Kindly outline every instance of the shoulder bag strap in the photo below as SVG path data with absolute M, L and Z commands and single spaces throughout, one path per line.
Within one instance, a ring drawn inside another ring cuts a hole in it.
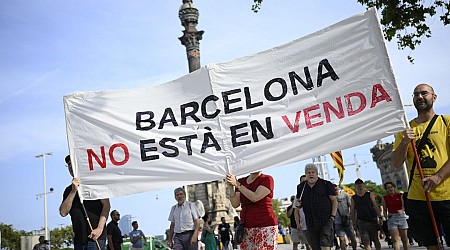
M 419 155 L 419 159 L 420 157 L 421 151 L 424 145 L 430 131 L 436 120 L 438 116 L 436 113 L 428 125 L 424 133 L 420 139 L 420 141 L 418 145 L 417 146 L 417 151 Z M 412 167 L 410 172 L 409 179 L 408 192 L 410 188 L 410 187 L 412 183 L 414 173 L 416 164 L 416 162 L 415 158 L 414 158 Z M 442 118 L 443 120 L 443 117 Z

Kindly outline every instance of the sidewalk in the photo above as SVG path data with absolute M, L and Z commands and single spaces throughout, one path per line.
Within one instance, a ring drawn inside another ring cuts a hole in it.
M 278 247 L 279 250 L 292 250 L 292 244 L 279 244 Z M 393 250 L 393 247 L 389 248 L 388 244 L 383 240 L 380 240 L 382 250 Z M 419 247 L 416 242 L 416 244 L 412 246 L 410 246 L 410 250 L 426 250 L 426 247 Z M 351 247 L 347 247 L 347 250 L 352 250 L 352 248 Z M 358 246 L 358 250 L 363 250 L 363 248 L 359 247 Z M 335 246 L 334 248 L 333 246 L 331 250 L 335 250 Z M 372 250 L 375 250 L 374 246 L 373 248 L 372 246 Z M 401 244 L 401 249 L 403 249 L 402 245 Z M 299 250 L 301 250 L 300 248 L 299 246 Z

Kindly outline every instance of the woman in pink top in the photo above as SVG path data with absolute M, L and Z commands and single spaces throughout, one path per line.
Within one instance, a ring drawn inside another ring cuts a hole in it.
M 230 199 L 231 203 L 234 208 L 241 206 L 242 210 L 240 215 L 241 219 L 245 224 L 244 235 L 244 239 L 240 246 L 242 250 L 277 249 L 277 241 L 278 237 L 277 220 L 273 210 L 272 203 L 274 184 L 273 178 L 258 171 L 238 180 L 235 176 L 229 173 L 226 179 L 230 189 Z
M 407 216 L 405 213 L 403 199 L 401 193 L 396 192 L 395 188 L 395 184 L 391 182 L 384 183 L 384 187 L 388 193 L 382 198 L 382 204 L 384 208 L 384 216 L 387 216 L 388 227 L 393 243 L 394 250 L 400 250 L 400 238 L 404 249 L 408 250 L 409 248 L 407 233 L 408 225 L 406 220 Z

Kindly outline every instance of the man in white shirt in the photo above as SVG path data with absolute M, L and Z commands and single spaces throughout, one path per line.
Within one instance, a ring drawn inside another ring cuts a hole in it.
M 199 219 L 200 217 L 198 210 L 194 203 L 186 201 L 186 196 L 185 192 L 183 188 L 178 188 L 174 190 L 175 199 L 177 200 L 177 204 L 172 207 L 169 216 L 169 221 L 171 222 L 169 230 L 169 241 L 168 243 L 170 247 L 176 250 L 198 250 L 198 237 L 200 221 Z

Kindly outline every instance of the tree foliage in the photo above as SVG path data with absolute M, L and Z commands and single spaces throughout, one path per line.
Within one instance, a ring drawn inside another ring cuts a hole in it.
M 17 249 L 21 249 L 21 236 L 28 236 L 32 235 L 32 232 L 27 232 L 23 230 L 15 230 L 12 225 L 0 223 L 1 239 L 2 237 L 1 244 L 1 249 L 9 249 L 13 250 Z M 50 240 L 51 249 L 69 249 L 69 247 L 73 246 L 73 240 L 74 236 L 71 225 L 63 228 L 56 228 L 50 231 L 50 235 L 51 241 Z
M 12 225 L 0 223 L 0 228 L 2 240 L 1 241 L 1 248 L 4 249 L 20 249 L 21 247 L 21 236 L 31 235 L 31 233 L 30 232 L 26 232 L 22 230 L 15 230 Z
M 381 200 L 384 195 L 386 195 L 386 191 L 383 186 L 382 184 L 378 185 L 375 183 L 369 180 L 364 182 L 365 186 L 365 187 L 367 190 L 376 194 L 376 199 L 379 205 L 380 203 L 381 205 Z M 355 186 L 352 182 L 351 184 L 344 184 L 349 188 L 350 188 L 356 192 Z
M 289 222 L 290 222 L 285 211 L 281 211 L 280 206 L 280 201 L 276 199 L 272 199 L 272 204 L 275 216 L 277 217 L 278 222 L 279 222 L 285 227 L 289 227 Z
M 430 1 L 416 0 L 357 0 L 357 2 L 369 8 L 374 7 L 379 10 L 382 16 L 380 22 L 382 24 L 385 38 L 389 41 L 396 37 L 397 41 L 398 49 L 402 50 L 406 48 L 413 50 L 415 50 L 418 45 L 420 45 L 423 38 L 431 38 L 432 32 L 428 24 L 427 23 L 432 22 L 431 18 L 437 15 L 444 26 L 450 24 L 450 0 L 434 0 Z M 253 12 L 258 12 L 261 7 L 263 0 L 254 0 L 252 7 Z M 408 55 L 408 61 L 413 62 L 413 58 Z
M 73 245 L 73 241 L 74 235 L 71 224 L 69 226 L 58 228 L 53 229 L 50 233 L 51 243 L 51 249 L 66 249 Z
M 427 23 L 431 17 L 438 15 L 441 22 L 445 25 L 450 24 L 450 1 L 438 0 L 431 1 L 411 0 L 395 0 L 391 1 L 377 0 L 356 0 L 360 3 L 369 7 L 374 7 L 381 11 L 381 15 L 382 17 L 380 21 L 383 26 L 384 36 L 390 42 L 393 38 L 397 38 L 397 44 L 399 49 L 403 49 L 408 48 L 415 51 L 416 46 L 420 45 L 423 38 L 430 38 L 432 34 L 431 30 Z M 408 58 L 412 63 L 413 59 L 408 55 Z

